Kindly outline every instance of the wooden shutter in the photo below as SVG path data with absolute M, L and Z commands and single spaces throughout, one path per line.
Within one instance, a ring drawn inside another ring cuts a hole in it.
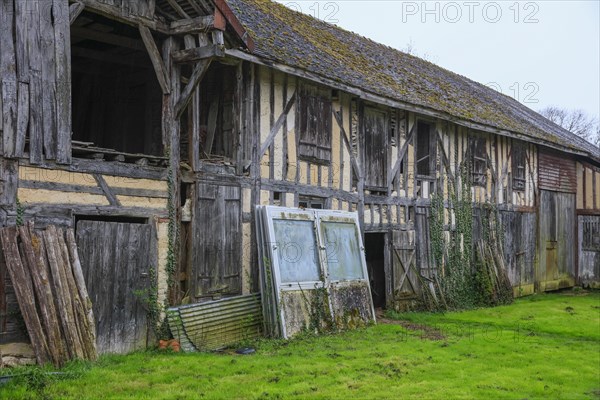
M 298 143 L 298 154 L 303 157 L 319 161 L 330 161 L 331 156 L 332 108 L 330 90 L 319 88 L 315 86 L 304 84 L 299 88 L 296 114 L 298 131 L 299 136 Z
M 386 188 L 387 182 L 387 173 L 388 135 L 388 117 L 387 113 L 377 109 L 366 107 L 364 111 L 364 130 L 365 152 L 365 187 L 370 188 L 381 189 Z
M 436 158 L 436 142 L 433 136 L 433 128 L 431 124 L 423 121 L 418 121 L 417 125 L 416 146 L 416 172 L 418 176 L 428 177 L 434 175 Z

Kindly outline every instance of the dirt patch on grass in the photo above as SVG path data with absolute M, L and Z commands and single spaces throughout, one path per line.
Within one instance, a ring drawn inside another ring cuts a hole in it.
M 420 338 L 423 339 L 435 341 L 441 341 L 447 339 L 447 336 L 442 333 L 439 329 L 426 325 L 403 320 L 393 320 L 385 317 L 382 313 L 378 313 L 377 318 L 377 323 L 384 324 L 399 325 L 410 331 L 418 331 L 422 332 Z

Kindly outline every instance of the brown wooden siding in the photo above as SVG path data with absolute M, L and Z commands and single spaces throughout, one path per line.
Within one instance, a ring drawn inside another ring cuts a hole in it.
M 571 193 L 575 193 L 577 189 L 577 182 L 575 161 L 562 154 L 541 150 L 540 149 L 539 156 L 538 172 L 539 176 L 539 188 L 545 190 Z

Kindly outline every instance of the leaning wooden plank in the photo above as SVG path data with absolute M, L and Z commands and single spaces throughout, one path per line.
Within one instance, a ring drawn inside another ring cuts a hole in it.
M 63 0 L 52 0 L 52 7 L 54 19 L 54 39 L 56 83 L 56 162 L 63 164 L 70 164 L 72 159 L 71 148 L 71 134 L 72 130 L 71 105 L 71 83 L 70 26 L 69 21 L 66 17 L 69 13 L 68 6 L 68 2 Z
M 59 349 L 62 360 L 69 360 L 70 358 L 66 340 L 64 335 L 62 334 L 59 310 L 57 309 L 56 292 L 52 290 L 51 275 L 49 263 L 47 257 L 43 238 L 41 232 L 35 231 L 33 224 L 28 225 L 30 238 L 32 243 L 35 256 L 37 260 L 36 265 L 38 269 L 38 274 L 43 277 L 48 284 L 52 292 L 53 300 L 53 305 L 55 309 L 56 321 L 59 333 L 59 341 L 50 343 L 50 345 L 55 346 Z
M 44 244 L 47 254 L 48 261 L 50 266 L 52 282 L 54 287 L 58 309 L 62 311 L 60 314 L 61 320 L 61 324 L 71 358 L 83 358 L 83 350 L 79 341 L 73 330 L 75 320 L 70 300 L 68 297 L 68 293 L 65 280 L 62 276 L 61 271 L 59 255 L 57 253 L 57 247 L 56 230 L 51 230 L 52 226 L 43 232 Z
M 35 303 L 35 297 L 31 280 L 28 273 L 26 272 L 19 253 L 17 242 L 18 235 L 16 227 L 7 227 L 0 230 L 0 239 L 7 267 L 19 305 L 36 357 L 37 362 L 42 365 L 50 361 L 47 341 L 38 315 Z
M 63 259 L 65 260 L 65 271 L 70 293 L 74 302 L 74 309 L 79 328 L 79 333 L 87 359 L 91 360 L 95 360 L 97 356 L 95 341 L 95 333 L 93 336 L 90 332 L 95 331 L 94 321 L 89 322 L 87 311 L 87 301 L 81 297 L 81 293 L 74 274 L 74 270 L 70 254 L 64 234 L 63 230 L 58 230 L 58 238 L 61 249 Z
M 64 353 L 61 349 L 61 339 L 60 326 L 54 302 L 54 298 L 46 271 L 40 263 L 34 249 L 36 246 L 39 250 L 39 243 L 37 238 L 30 236 L 30 233 L 33 229 L 33 224 L 29 222 L 28 227 L 22 226 L 18 228 L 20 237 L 22 242 L 22 252 L 23 256 L 27 261 L 28 272 L 32 278 L 35 292 L 42 320 L 49 345 L 49 353 L 55 366 L 60 367 L 65 362 Z
M 97 358 L 96 339 L 96 328 L 91 299 L 90 298 L 85 281 L 81 264 L 78 252 L 77 245 L 73 229 L 70 228 L 66 230 L 66 238 L 71 264 L 73 274 L 86 316 L 88 328 L 89 341 L 93 344 L 92 359 Z
M 49 225 L 46 230 L 51 230 L 53 238 L 55 242 L 55 248 L 58 264 L 60 274 L 64 291 L 63 294 L 65 296 L 67 304 L 71 304 L 67 311 L 72 313 L 73 322 L 70 326 L 79 348 L 75 350 L 81 351 L 81 355 L 76 356 L 79 358 L 86 358 L 86 354 L 81 332 L 79 321 L 80 319 L 77 312 L 78 304 L 77 298 L 73 296 L 70 277 L 70 266 L 68 264 L 68 258 L 65 260 L 61 243 L 61 239 L 62 231 L 53 225 Z
M 147 27 L 140 24 L 139 27 L 139 31 L 147 50 L 156 74 L 159 84 L 161 87 L 163 94 L 169 94 L 171 90 L 170 89 L 169 81 L 166 68 L 162 58 L 150 31 Z

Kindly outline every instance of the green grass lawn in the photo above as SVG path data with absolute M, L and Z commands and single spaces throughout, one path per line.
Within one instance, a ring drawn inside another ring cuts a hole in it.
M 144 352 L 123 356 L 104 356 L 95 364 L 73 364 L 66 368 L 70 378 L 48 380 L 35 371 L 0 388 L 0 398 L 19 399 L 41 397 L 63 399 L 105 398 L 170 399 L 219 398 L 225 399 L 322 398 L 476 398 L 481 399 L 512 398 L 516 399 L 549 398 L 600 398 L 600 292 L 576 294 L 568 293 L 537 295 L 517 300 L 509 306 L 443 314 L 412 313 L 388 315 L 388 322 L 355 331 L 320 337 L 306 337 L 291 341 L 259 341 L 255 355 L 242 356 L 233 354 L 184 354 Z

